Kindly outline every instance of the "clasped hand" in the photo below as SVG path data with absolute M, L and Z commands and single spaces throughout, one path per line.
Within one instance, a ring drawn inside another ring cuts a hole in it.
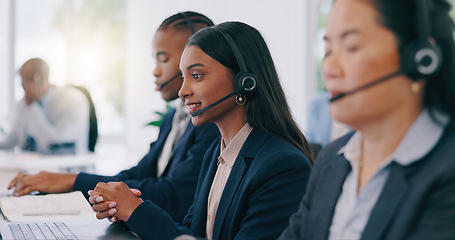
M 103 183 L 99 182 L 96 186 L 94 190 L 88 191 L 89 196 L 89 202 L 93 204 L 92 208 L 96 212 L 96 218 L 101 219 L 108 218 L 110 222 L 115 222 L 121 220 L 126 222 L 129 218 L 134 210 L 144 201 L 138 197 L 141 197 L 141 192 L 136 189 L 130 189 L 125 183 L 121 182 L 115 182 Z

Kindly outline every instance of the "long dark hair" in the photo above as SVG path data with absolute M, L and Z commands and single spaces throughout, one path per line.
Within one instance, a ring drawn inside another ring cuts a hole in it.
M 434 116 L 434 110 L 441 111 L 449 115 L 452 122 L 455 118 L 455 45 L 453 36 L 454 24 L 449 14 L 451 7 L 449 3 L 445 0 L 427 0 L 429 15 L 429 23 L 430 35 L 434 40 L 441 50 L 442 56 L 442 66 L 438 73 L 426 79 L 426 84 L 423 101 L 424 107 L 428 108 L 434 119 L 437 120 Z M 369 0 L 379 13 L 379 17 L 378 21 L 385 27 L 394 33 L 398 40 L 400 53 L 402 53 L 404 47 L 409 43 L 418 39 L 419 28 L 417 18 L 422 17 L 417 14 L 416 7 L 416 1 L 404 0 Z
M 312 164 L 313 159 L 313 155 L 307 141 L 297 126 L 292 116 L 279 80 L 274 63 L 267 46 L 261 34 L 254 28 L 244 23 L 238 22 L 225 22 L 209 28 L 202 29 L 191 37 L 188 42 L 188 45 L 196 45 L 204 52 L 231 70 L 234 75 L 241 70 L 232 49 L 222 34 L 218 29 L 231 36 L 238 48 L 245 62 L 248 72 L 255 76 L 257 83 L 257 91 L 251 96 L 247 96 L 247 100 L 245 105 L 246 109 L 247 120 L 250 125 L 255 128 L 276 134 L 281 137 L 290 142 L 301 150 Z

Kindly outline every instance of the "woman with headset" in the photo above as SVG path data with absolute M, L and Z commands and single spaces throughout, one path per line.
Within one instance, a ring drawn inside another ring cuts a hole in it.
M 172 239 L 181 234 L 185 234 L 212 239 L 276 239 L 286 226 L 287 220 L 293 211 L 297 210 L 299 200 L 303 195 L 311 167 L 310 163 L 312 156 L 307 142 L 296 125 L 291 115 L 270 54 L 265 41 L 257 30 L 246 24 L 237 22 L 227 22 L 197 32 L 190 39 L 182 55 L 180 66 L 183 76 L 183 84 L 178 95 L 184 100 L 192 117 L 193 124 L 197 126 L 213 121 L 218 127 L 222 136 L 206 152 L 193 204 L 181 225 L 176 225 L 168 215 L 150 201 L 143 201 L 135 196 L 124 183 L 100 183 L 90 194 L 90 199 L 99 219 L 113 216 L 123 221 L 143 239 Z
M 220 134 L 215 124 L 207 124 L 200 127 L 196 127 L 190 123 L 190 118 L 177 95 L 182 84 L 179 68 L 180 58 L 188 39 L 196 30 L 214 25 L 212 21 L 205 15 L 195 12 L 188 11 L 171 15 L 163 21 L 155 32 L 152 43 L 152 55 L 155 59 L 155 66 L 152 73 L 156 78 L 155 82 L 157 91 L 161 94 L 162 99 L 175 105 L 162 119 L 157 140 L 151 144 L 148 152 L 134 167 L 124 170 L 113 176 L 107 176 L 85 173 L 62 173 L 42 172 L 32 175 L 19 173 L 11 182 L 9 188 L 14 187 L 14 195 L 19 196 L 27 194 L 33 191 L 38 191 L 46 193 L 58 193 L 72 191 L 80 191 L 86 194 L 88 190 L 93 189 L 98 182 L 123 181 L 133 188 L 137 188 L 143 199 L 150 200 L 167 212 L 176 221 L 181 222 L 192 202 L 203 158 L 205 151 Z
M 332 98 L 330 108 L 332 117 L 351 126 L 356 132 L 352 132 L 326 146 L 319 154 L 298 212 L 291 217 L 289 226 L 279 239 L 455 239 L 455 233 L 455 103 L 455 49 L 453 35 L 454 25 L 449 15 L 450 6 L 446 0 L 335 0 L 330 14 L 324 39 L 326 55 L 323 64 L 323 70 L 325 85 Z

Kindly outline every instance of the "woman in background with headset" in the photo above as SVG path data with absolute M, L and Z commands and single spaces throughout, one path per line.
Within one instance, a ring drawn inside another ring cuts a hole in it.
M 182 233 L 210 239 L 276 239 L 284 229 L 291 213 L 297 210 L 299 200 L 303 195 L 311 167 L 310 163 L 312 156 L 307 142 L 292 118 L 271 57 L 266 44 L 257 30 L 243 23 L 235 22 L 228 22 L 196 32 L 190 39 L 183 53 L 180 65 L 184 80 L 179 96 L 184 99 L 191 115 L 193 124 L 197 126 L 213 121 L 218 127 L 222 136 L 208 150 L 205 156 L 194 201 L 181 226 L 177 226 L 167 214 L 151 202 L 138 199 L 124 183 L 100 183 L 90 194 L 90 201 L 94 203 L 101 202 L 93 206 L 98 218 L 115 217 L 123 221 L 143 239 L 172 239 Z M 102 202 L 100 195 L 107 202 Z
M 444 0 L 380 0 L 335 0 L 330 14 L 324 39 L 326 55 L 323 65 L 324 80 L 331 97 L 331 113 L 334 118 L 353 127 L 357 132 L 349 134 L 330 144 L 320 152 L 298 212 L 291 217 L 290 225 L 279 239 L 455 239 L 455 131 L 454 127 L 455 109 L 455 73 L 453 29 L 454 25 L 449 15 L 450 5 Z

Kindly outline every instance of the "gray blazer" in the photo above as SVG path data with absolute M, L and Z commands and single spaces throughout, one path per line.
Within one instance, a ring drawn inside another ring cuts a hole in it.
M 370 240 L 379 239 L 455 239 L 455 130 L 453 124 L 445 132 L 433 150 L 419 161 L 404 167 L 392 162 L 390 175 L 378 200 L 372 211 L 361 238 Z M 304 196 L 302 200 L 298 211 L 290 219 L 290 224 L 278 239 L 327 239 L 335 207 L 345 179 L 351 167 L 343 155 L 336 156 L 337 151 L 346 144 L 353 133 L 349 134 L 331 143 L 321 151 L 316 161 Z

